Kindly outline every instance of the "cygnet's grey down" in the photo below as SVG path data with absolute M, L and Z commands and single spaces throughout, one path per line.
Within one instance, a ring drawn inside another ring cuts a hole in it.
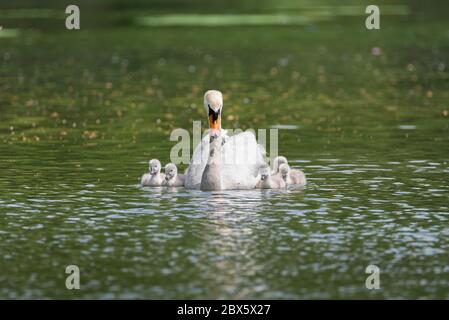
M 284 163 L 279 166 L 279 172 L 283 180 L 285 181 L 286 185 L 304 186 L 306 183 L 306 178 L 304 173 L 300 170 L 291 170 L 288 164 Z
M 281 177 L 280 169 L 282 165 L 287 165 L 283 167 L 285 172 L 286 169 L 288 172 L 288 177 L 287 182 L 286 180 L 287 185 L 296 185 L 303 186 L 307 183 L 306 178 L 304 172 L 298 169 L 291 169 L 286 158 L 282 156 L 278 156 L 274 159 L 273 164 L 273 169 L 272 174 Z
M 165 180 L 163 184 L 164 186 L 175 187 L 184 187 L 185 183 L 185 175 L 183 174 L 178 174 L 176 165 L 172 163 L 170 163 L 165 166 Z
M 256 188 L 261 189 L 273 189 L 284 188 L 286 185 L 283 179 L 280 178 L 276 175 L 271 175 L 270 172 L 270 168 L 268 167 L 263 167 L 259 169 L 260 175 L 260 180 L 256 183 Z
M 159 160 L 155 159 L 153 159 L 149 161 L 149 173 L 144 174 L 141 179 L 141 185 L 144 186 L 161 186 L 166 176 L 162 173 L 160 173 L 161 168 L 161 164 Z

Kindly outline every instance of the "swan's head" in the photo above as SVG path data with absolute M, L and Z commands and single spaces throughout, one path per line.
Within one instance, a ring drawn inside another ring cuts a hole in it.
M 171 163 L 170 163 L 165 166 L 165 178 L 167 181 L 173 178 L 177 175 L 177 168 L 175 164 Z
M 287 177 L 289 173 L 290 169 L 289 165 L 285 163 L 282 163 L 279 167 L 279 172 L 280 172 L 283 179 L 285 182 L 287 179 Z
M 159 160 L 155 159 L 153 159 L 149 161 L 149 170 L 151 175 L 154 175 L 160 172 L 161 168 L 161 164 Z
M 288 162 L 286 158 L 287 157 L 282 156 L 278 156 L 274 158 L 273 165 L 273 169 L 275 173 L 279 172 L 280 166 L 283 164 L 287 164 L 288 166 Z
M 261 167 L 259 170 L 261 178 L 259 178 L 263 181 L 267 180 L 270 175 L 270 168 L 268 167 Z
M 220 135 L 221 125 L 221 113 L 223 105 L 223 100 L 222 93 L 217 90 L 208 90 L 204 96 L 204 105 L 206 110 L 208 114 L 210 131 L 210 135 L 216 136 Z

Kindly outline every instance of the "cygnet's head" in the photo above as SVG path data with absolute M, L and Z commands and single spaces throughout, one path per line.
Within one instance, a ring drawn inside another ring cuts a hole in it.
M 150 174 L 153 175 L 154 175 L 160 172 L 161 168 L 161 164 L 159 160 L 155 159 L 153 159 L 149 161 L 149 166 Z
M 165 166 L 165 179 L 168 180 L 172 179 L 173 178 L 177 175 L 177 168 L 175 164 L 171 163 L 170 163 Z
M 270 175 L 270 168 L 268 167 L 261 167 L 259 170 L 261 176 L 261 180 L 263 181 L 267 180 Z
M 279 172 L 280 172 L 283 179 L 285 182 L 287 179 L 287 177 L 289 173 L 290 169 L 289 165 L 285 163 L 284 163 L 279 166 Z
M 204 96 L 204 104 L 206 111 L 208 114 L 210 131 L 210 135 L 217 136 L 220 134 L 221 126 L 221 113 L 223 105 L 223 100 L 222 93 L 217 90 L 208 90 Z
M 273 169 L 275 173 L 279 172 L 280 166 L 280 165 L 285 164 L 289 165 L 287 160 L 286 157 L 282 156 L 278 156 L 274 158 L 273 165 Z

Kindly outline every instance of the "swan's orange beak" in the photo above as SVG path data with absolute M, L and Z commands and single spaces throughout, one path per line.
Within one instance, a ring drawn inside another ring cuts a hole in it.
M 219 113 L 220 112 L 215 113 L 213 112 L 209 112 L 209 119 L 210 135 L 214 136 L 218 136 L 220 135 L 221 127 L 221 117 Z

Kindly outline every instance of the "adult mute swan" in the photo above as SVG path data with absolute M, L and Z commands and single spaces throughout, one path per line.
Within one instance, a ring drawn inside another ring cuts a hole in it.
M 170 163 L 165 166 L 165 180 L 163 183 L 164 186 L 175 187 L 183 187 L 185 183 L 185 175 L 183 174 L 178 174 L 176 165 L 172 163 Z
M 165 177 L 163 173 L 160 173 L 161 168 L 161 164 L 159 160 L 155 159 L 153 159 L 149 161 L 149 173 L 143 175 L 141 179 L 141 185 L 144 186 L 161 186 L 163 182 Z
M 266 166 L 263 147 L 258 145 L 254 134 L 248 131 L 230 136 L 221 127 L 221 120 L 223 104 L 222 92 L 215 90 L 208 90 L 204 96 L 204 104 L 209 120 L 209 134 L 205 136 L 195 149 L 193 153 L 192 159 L 186 174 L 186 178 L 185 187 L 189 189 L 215 190 L 236 189 L 254 189 L 257 182 L 258 169 L 262 166 Z

